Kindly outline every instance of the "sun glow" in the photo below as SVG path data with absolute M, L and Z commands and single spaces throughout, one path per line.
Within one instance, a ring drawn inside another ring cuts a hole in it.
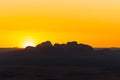
M 33 46 L 34 48 L 35 44 L 33 40 L 25 40 L 23 44 L 23 48 L 26 48 L 28 46 Z

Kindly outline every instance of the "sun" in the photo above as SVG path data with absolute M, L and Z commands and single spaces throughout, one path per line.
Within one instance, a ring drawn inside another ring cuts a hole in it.
M 30 39 L 29 40 L 25 40 L 23 44 L 23 48 L 26 48 L 28 46 L 33 46 L 34 48 L 35 44 L 34 41 Z

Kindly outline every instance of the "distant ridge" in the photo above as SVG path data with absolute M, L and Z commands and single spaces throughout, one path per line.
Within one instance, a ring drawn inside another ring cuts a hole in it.
M 0 54 L 9 52 L 17 50 L 21 50 L 23 48 L 0 48 Z

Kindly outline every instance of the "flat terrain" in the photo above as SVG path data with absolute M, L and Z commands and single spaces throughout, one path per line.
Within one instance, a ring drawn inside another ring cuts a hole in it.
M 0 68 L 0 80 L 120 80 L 120 74 L 118 73 L 113 72 L 110 70 L 108 70 L 104 68 L 98 68 L 88 67 L 90 68 L 86 67 L 72 66 L 60 66 L 62 67 L 58 66 L 30 66 L 26 65 L 28 66 L 8 65 L 1 65 Z

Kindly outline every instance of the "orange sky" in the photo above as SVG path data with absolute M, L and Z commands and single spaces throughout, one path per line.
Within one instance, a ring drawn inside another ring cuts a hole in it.
M 120 47 L 120 37 L 119 39 L 120 31 L 120 0 L 1 0 L 0 3 L 0 47 L 22 47 L 24 41 L 32 39 L 36 45 L 37 44 L 44 41 L 49 40 L 53 43 L 57 42 L 60 43 L 64 43 L 68 41 L 78 41 L 79 43 L 83 43 L 92 45 L 94 47 Z

